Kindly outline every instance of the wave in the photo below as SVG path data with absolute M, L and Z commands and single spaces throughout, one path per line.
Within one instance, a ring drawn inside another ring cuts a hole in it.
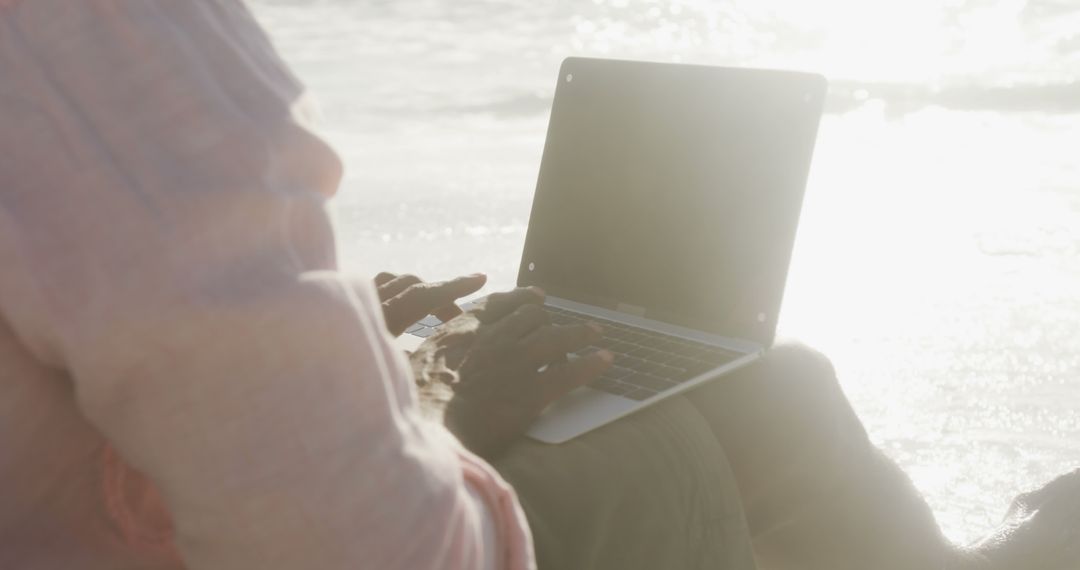
M 1080 81 L 1040 84 L 1003 86 L 965 85 L 941 87 L 921 84 L 849 81 L 839 80 L 831 83 L 826 105 L 826 113 L 841 114 L 853 111 L 871 102 L 883 102 L 889 114 L 899 115 L 911 113 L 930 107 L 935 107 L 959 111 L 991 111 L 1003 113 L 1024 113 L 1065 114 L 1080 113 Z M 443 116 L 463 114 L 491 116 L 504 119 L 527 118 L 548 114 L 551 106 L 551 96 L 531 92 L 511 94 L 471 104 L 438 104 L 426 106 L 426 113 Z M 383 108 L 378 111 L 384 113 L 412 114 L 425 112 L 414 106 L 409 108 Z
M 836 81 L 831 84 L 826 111 L 834 113 L 844 113 L 858 108 L 870 101 L 883 101 L 890 113 L 901 114 L 917 111 L 932 106 L 953 110 L 1011 112 L 1031 112 L 1049 114 L 1066 114 L 1080 112 L 1080 81 L 1006 86 L 968 85 L 938 87 L 915 84 L 887 83 L 869 83 L 853 81 Z

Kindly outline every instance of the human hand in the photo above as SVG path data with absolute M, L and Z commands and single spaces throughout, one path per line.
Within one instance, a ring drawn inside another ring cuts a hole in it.
M 493 294 L 460 316 L 445 323 L 409 357 L 420 385 L 445 384 L 453 387 L 443 417 L 444 424 L 473 452 L 490 459 L 521 435 L 550 403 L 577 387 L 590 382 L 610 366 L 613 355 L 605 350 L 568 360 L 568 353 L 581 349 L 600 338 L 600 325 L 552 326 L 542 306 L 543 293 L 536 288 L 522 288 L 506 293 Z
M 1075 570 L 1080 567 L 1080 470 L 1076 470 L 1059 477 L 1041 489 L 1020 495 L 1013 503 L 1003 523 L 987 537 L 972 547 L 973 551 L 980 560 L 974 567 L 983 570 Z
M 462 313 L 454 301 L 477 291 L 486 283 L 486 276 L 480 273 L 440 282 L 426 283 L 414 275 L 396 275 L 382 271 L 374 279 L 388 329 L 395 336 L 402 334 L 407 328 L 430 314 L 444 321 L 450 320 Z

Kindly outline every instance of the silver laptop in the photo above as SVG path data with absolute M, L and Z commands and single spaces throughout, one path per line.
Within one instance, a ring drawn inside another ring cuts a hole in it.
M 600 378 L 555 402 L 527 432 L 535 439 L 555 444 L 565 441 L 737 369 L 760 357 L 773 342 L 826 88 L 824 77 L 807 73 L 575 58 L 568 58 L 561 67 L 517 284 L 541 286 L 547 293 L 547 308 L 554 324 L 570 324 L 594 321 L 606 327 L 603 339 L 581 353 L 604 348 L 616 354 L 614 366 Z M 439 322 L 431 316 L 407 332 L 426 337 Z

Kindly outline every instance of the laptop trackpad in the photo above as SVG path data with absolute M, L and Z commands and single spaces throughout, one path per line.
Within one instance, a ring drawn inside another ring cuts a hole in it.
M 586 387 L 581 387 L 564 396 L 550 406 L 530 429 L 527 434 L 531 438 L 547 443 L 562 443 L 642 407 L 644 403 L 608 394 Z

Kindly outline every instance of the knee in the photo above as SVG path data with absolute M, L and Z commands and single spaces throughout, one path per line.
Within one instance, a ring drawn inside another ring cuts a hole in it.
M 835 377 L 835 369 L 830 359 L 823 353 L 807 345 L 796 342 L 783 342 L 772 347 L 766 354 L 766 359 L 784 366 L 796 367 L 809 372 L 815 372 L 820 376 Z
M 777 389 L 798 401 L 835 400 L 844 396 L 838 380 L 834 366 L 826 355 L 806 345 L 795 343 L 785 343 L 773 347 L 762 360 L 761 365 L 770 381 L 778 384 Z
M 846 431 L 859 427 L 859 422 L 839 383 L 835 369 L 829 358 L 820 352 L 804 345 L 795 343 L 777 345 L 760 361 L 759 372 L 755 375 L 766 400 L 766 408 L 772 411 L 771 415 L 782 423 L 794 424 L 807 431 L 807 435 L 825 430 L 840 429 Z

